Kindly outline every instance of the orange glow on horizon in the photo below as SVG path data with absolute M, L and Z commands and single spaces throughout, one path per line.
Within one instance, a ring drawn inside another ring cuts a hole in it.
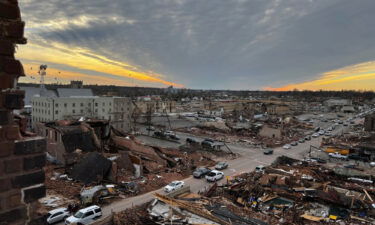
M 287 91 L 296 89 L 301 90 L 375 90 L 375 61 L 370 61 L 362 63 L 348 66 L 334 70 L 323 73 L 319 78 L 315 80 L 292 84 L 290 84 L 280 87 L 264 87 L 263 90 L 276 91 Z
M 151 72 L 142 71 L 137 67 L 123 62 L 112 60 L 108 58 L 91 52 L 85 49 L 77 48 L 72 48 L 56 43 L 52 43 L 53 47 L 46 47 L 36 44 L 30 43 L 25 46 L 20 46 L 17 56 L 18 58 L 36 62 L 42 62 L 45 64 L 53 63 L 57 64 L 66 65 L 70 67 L 109 74 L 114 76 L 131 78 L 136 81 L 147 82 L 169 86 L 172 85 L 176 87 L 183 87 L 183 85 L 165 80 L 163 75 Z M 132 85 L 128 82 L 126 82 L 119 79 L 95 76 L 91 76 L 88 74 L 79 73 L 70 71 L 64 71 L 64 73 L 59 74 L 60 78 L 72 77 L 74 79 L 89 80 L 100 82 L 97 84 L 104 84 L 123 85 L 123 84 Z M 37 70 L 39 66 L 34 66 L 36 71 L 29 74 L 37 74 Z M 28 64 L 24 63 L 26 72 L 32 72 L 27 70 Z M 52 71 L 49 67 L 48 71 Z

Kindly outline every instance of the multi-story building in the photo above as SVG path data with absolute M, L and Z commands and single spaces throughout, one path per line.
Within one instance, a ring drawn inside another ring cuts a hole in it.
M 117 129 L 125 131 L 130 131 L 131 127 L 131 115 L 133 108 L 131 100 L 125 97 L 109 97 L 87 96 L 74 96 L 72 97 L 33 97 L 31 101 L 32 107 L 32 123 L 34 126 L 36 122 L 45 122 L 68 119 L 79 119 L 83 117 L 109 120 L 111 125 Z

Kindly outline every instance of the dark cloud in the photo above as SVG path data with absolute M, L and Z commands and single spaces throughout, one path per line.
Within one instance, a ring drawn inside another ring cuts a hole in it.
M 88 0 L 42 1 L 31 0 L 20 2 L 24 18 L 29 24 L 27 31 L 30 41 L 46 43 L 53 41 L 89 49 L 97 54 L 165 75 L 167 79 L 194 88 L 207 88 L 258 89 L 265 86 L 275 86 L 314 79 L 319 73 L 339 67 L 374 59 L 375 48 L 373 44 L 375 16 L 375 5 L 373 0 L 247 0 L 120 0 L 116 1 Z

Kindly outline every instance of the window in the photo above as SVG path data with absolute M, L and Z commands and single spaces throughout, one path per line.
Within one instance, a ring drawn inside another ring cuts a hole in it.
M 54 136 L 55 134 L 54 138 L 55 136 L 55 141 L 56 143 L 58 139 L 58 135 L 57 131 L 54 131 Z
M 46 129 L 45 131 L 45 135 L 47 138 L 48 134 L 48 129 Z
M 101 212 L 101 209 L 99 208 L 94 210 L 96 214 L 97 213 Z
M 82 108 L 80 111 L 81 115 L 83 112 Z
M 85 105 L 82 103 L 79 105 L 82 107 Z
M 72 111 L 73 115 L 75 112 L 74 108 Z
M 110 101 L 109 106 L 111 106 L 111 102 Z
M 98 111 L 98 109 L 95 109 L 96 114 Z
M 88 211 L 90 212 L 86 212 L 83 217 L 83 218 L 88 217 L 94 214 L 94 211 Z
M 56 102 L 55 107 L 58 107 L 58 103 L 57 104 Z
M 88 103 L 88 106 L 91 107 L 91 103 Z
M 64 103 L 64 107 L 67 107 L 67 103 Z
M 72 103 L 72 107 L 75 107 L 75 103 Z
M 64 213 L 62 212 L 58 212 L 56 213 L 51 217 L 55 217 L 60 215 Z
M 96 108 L 98 105 L 98 103 L 95 103 Z
M 56 109 L 55 114 L 58 115 L 58 110 L 57 111 Z
M 105 102 L 103 102 L 102 105 L 105 106 Z
M 102 108 L 102 112 L 105 112 L 105 110 L 106 109 Z

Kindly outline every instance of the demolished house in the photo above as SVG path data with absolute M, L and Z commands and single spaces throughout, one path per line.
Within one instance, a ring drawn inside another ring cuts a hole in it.
M 63 121 L 59 121 L 44 123 L 36 123 L 36 131 L 38 135 L 47 137 L 47 152 L 53 157 L 62 165 L 68 165 L 74 163 L 75 150 L 79 150 L 83 152 L 103 151 L 106 141 L 108 141 L 110 133 L 110 127 L 107 120 L 88 120 L 83 122 L 77 121 L 61 120 Z
M 246 208 L 253 209 L 249 215 L 267 215 L 276 220 L 278 222 L 273 222 L 267 221 L 273 224 L 313 224 L 320 221 L 331 221 L 360 222 L 375 223 L 375 213 L 374 204 L 375 190 L 373 182 L 364 182 L 361 175 L 357 173 L 343 173 L 314 164 L 310 164 L 283 156 L 277 159 L 273 164 L 265 169 L 264 172 L 253 172 L 240 175 L 231 180 L 229 183 L 217 188 L 215 193 L 211 196 L 225 196 L 234 203 Z M 372 176 L 367 176 L 367 179 L 373 180 Z

